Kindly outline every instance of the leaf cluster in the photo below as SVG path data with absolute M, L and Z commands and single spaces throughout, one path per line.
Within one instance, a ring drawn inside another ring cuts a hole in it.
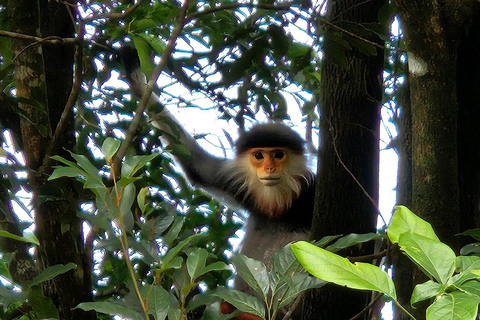
M 476 319 L 480 297 L 480 256 L 456 256 L 452 249 L 439 240 L 430 224 L 417 216 L 405 207 L 398 205 L 387 230 L 387 235 L 391 242 L 398 245 L 405 255 L 411 259 L 431 280 L 416 286 L 412 294 L 411 301 L 412 306 L 422 301 L 431 301 L 426 313 L 426 318 L 430 320 L 447 319 Z M 305 242 L 299 242 L 292 245 L 293 251 L 306 270 L 319 279 L 354 289 L 376 291 L 386 296 L 414 319 L 396 300 L 396 292 L 393 282 L 385 271 L 376 266 L 366 263 L 352 263 L 347 259 Z

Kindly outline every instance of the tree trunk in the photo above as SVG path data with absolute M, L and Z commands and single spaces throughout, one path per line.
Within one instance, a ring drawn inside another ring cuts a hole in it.
M 400 150 L 399 185 L 398 203 L 407 205 L 417 214 L 432 224 L 440 239 L 458 252 L 460 245 L 456 234 L 460 231 L 462 222 L 471 223 L 473 202 L 470 196 L 478 197 L 478 158 L 473 156 L 472 152 L 467 153 L 468 145 L 462 146 L 463 142 L 477 139 L 477 134 L 470 135 L 469 130 L 477 123 L 473 100 L 469 102 L 464 90 L 473 90 L 472 85 L 478 85 L 478 80 L 464 77 L 466 72 L 474 77 L 478 76 L 472 69 L 473 60 L 467 60 L 471 49 L 466 46 L 463 54 L 459 47 L 460 40 L 472 11 L 473 1 L 449 1 L 442 3 L 431 1 L 394 0 L 400 16 L 407 50 L 409 70 L 407 85 L 411 94 L 411 160 L 409 160 L 409 150 L 408 127 L 399 127 L 403 145 Z M 426 280 L 420 271 L 397 252 L 393 254 L 394 279 L 398 289 L 398 300 L 407 308 L 415 285 Z M 419 319 L 425 319 L 425 306 L 416 306 L 412 313 Z M 408 162 L 411 162 L 411 185 L 401 177 L 408 179 Z M 409 319 L 404 314 L 396 311 L 395 319 Z M 468 63 L 468 67 L 462 71 L 462 63 Z M 462 217 L 464 210 L 471 211 L 465 214 L 471 218 Z M 461 77 L 465 83 L 458 81 Z M 471 39 L 463 43 L 471 43 Z M 408 105 L 406 111 L 408 116 Z
M 312 238 L 319 239 L 325 235 L 376 232 L 378 190 L 379 130 L 380 109 L 382 94 L 383 51 L 378 49 L 376 55 L 366 55 L 360 52 L 352 39 L 330 27 L 325 34 L 325 46 L 331 49 L 332 41 L 340 36 L 353 43 L 352 49 L 345 51 L 344 65 L 338 65 L 338 51 L 324 49 L 325 55 L 322 66 L 322 79 L 320 111 L 321 146 L 319 153 L 319 163 Z M 355 291 L 333 286 L 312 292 L 306 305 L 304 319 L 349 319 L 361 311 L 368 303 L 369 293 Z M 330 3 L 330 16 L 335 18 L 330 21 L 340 27 L 354 30 L 360 23 L 377 22 L 378 12 L 385 1 L 379 0 L 364 2 L 360 5 L 355 0 L 345 0 Z M 361 255 L 373 252 L 373 246 L 366 246 L 360 249 L 350 250 L 345 255 Z M 375 36 L 370 36 L 369 41 L 380 42 Z M 360 318 L 366 318 L 366 313 Z
M 480 213 L 479 209 L 480 199 L 480 111 L 478 104 L 478 98 L 477 93 L 480 92 L 480 62 L 477 60 L 480 55 L 480 3 L 476 2 L 473 8 L 473 17 L 471 21 L 471 25 L 467 31 L 460 39 L 458 54 L 457 95 L 457 99 L 459 107 L 457 144 L 458 146 L 458 166 L 460 205 L 460 212 L 459 227 L 461 232 L 473 228 L 480 227 Z M 460 240 L 463 245 L 471 241 L 471 239 L 462 237 Z
M 73 262 L 77 265 L 76 269 L 43 284 L 43 292 L 46 297 L 51 299 L 57 308 L 60 319 L 96 319 L 95 313 L 73 309 L 81 302 L 92 300 L 91 285 L 91 260 L 85 255 L 82 237 L 81 221 L 76 216 L 77 204 L 77 195 L 73 186 L 67 180 L 51 182 L 45 180 L 51 171 L 51 167 L 42 167 L 48 146 L 51 142 L 52 134 L 59 121 L 72 87 L 73 77 L 73 47 L 65 47 L 58 45 L 42 44 L 16 39 L 13 42 L 14 53 L 18 56 L 15 62 L 16 71 L 15 75 L 17 96 L 23 98 L 20 107 L 25 115 L 21 119 L 21 139 L 29 170 L 29 186 L 34 195 L 33 203 L 37 233 L 40 243 L 38 250 L 38 260 L 40 269 L 55 265 Z M 15 32 L 42 37 L 49 36 L 72 37 L 74 33 L 72 18 L 76 13 L 69 14 L 70 7 L 58 2 L 43 0 L 34 1 L 28 0 L 10 0 L 8 4 L 11 30 Z M 69 132 L 62 132 L 62 139 L 56 149 L 68 148 L 72 150 L 75 140 L 73 133 L 73 113 L 67 118 Z

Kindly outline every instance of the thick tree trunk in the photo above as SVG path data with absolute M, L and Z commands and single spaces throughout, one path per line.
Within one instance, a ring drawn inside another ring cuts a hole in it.
M 325 50 L 325 56 L 322 66 L 322 79 L 320 111 L 321 148 L 319 154 L 319 170 L 317 182 L 317 192 L 312 237 L 317 240 L 326 235 L 375 232 L 376 228 L 378 191 L 379 121 L 382 88 L 381 84 L 383 65 L 383 51 L 378 49 L 375 56 L 362 54 L 353 43 L 352 49 L 345 51 L 345 65 L 339 65 L 337 52 L 333 50 Z M 366 305 L 370 294 L 337 287 L 331 287 L 310 293 L 309 301 L 306 305 L 304 319 L 348 319 L 359 313 Z M 330 3 L 330 16 L 335 18 L 330 22 L 347 30 L 362 23 L 377 22 L 378 11 L 385 1 L 379 0 L 364 2 L 360 5 L 355 0 L 345 0 Z M 325 43 L 328 47 L 339 35 L 348 41 L 353 39 L 330 28 L 325 33 Z M 353 255 L 372 253 L 373 247 L 369 246 L 354 252 L 349 251 L 344 254 Z M 372 36 L 369 40 L 378 42 L 379 40 Z M 364 193 L 363 187 L 369 196 Z M 367 313 L 360 318 L 365 318 Z
M 480 109 L 478 103 L 478 92 L 480 92 L 480 63 L 478 59 L 480 55 L 480 3 L 476 2 L 473 8 L 473 16 L 471 25 L 465 34 L 461 37 L 459 45 L 458 56 L 457 91 L 457 99 L 459 107 L 457 144 L 458 146 L 459 187 L 460 203 L 460 223 L 459 227 L 461 232 L 473 228 L 480 227 L 480 212 L 479 210 L 480 198 Z M 463 245 L 472 240 L 467 238 L 459 238 Z
M 21 120 L 21 137 L 29 171 L 29 186 L 34 195 L 33 202 L 37 234 L 40 244 L 38 251 L 38 260 L 40 269 L 59 264 L 73 262 L 78 266 L 75 270 L 59 276 L 48 282 L 43 284 L 43 292 L 46 297 L 51 299 L 57 308 L 61 319 L 76 319 L 81 320 L 96 319 L 95 313 L 73 309 L 81 302 L 92 300 L 91 285 L 91 264 L 84 251 L 81 228 L 81 221 L 76 217 L 77 201 L 77 194 L 69 182 L 63 181 L 49 182 L 45 181 L 52 168 L 42 166 L 50 140 L 57 125 L 72 87 L 73 77 L 73 48 L 15 40 L 13 42 L 14 53 L 18 55 L 15 61 L 16 71 L 15 75 L 17 96 L 26 99 L 19 105 L 25 115 Z M 58 2 L 43 0 L 10 0 L 8 4 L 11 29 L 15 32 L 42 37 L 53 35 L 64 37 L 72 37 L 74 33 L 72 17 L 69 13 L 70 7 Z M 62 134 L 63 140 L 58 143 L 62 145 L 57 150 L 64 148 L 72 149 L 75 141 L 73 134 L 73 115 L 69 114 L 69 131 Z
M 471 66 L 467 56 L 471 49 L 459 50 L 459 40 L 464 32 L 464 26 L 471 19 L 473 1 L 448 1 L 444 2 L 426 1 L 394 0 L 400 16 L 408 53 L 409 75 L 407 83 L 411 94 L 411 160 L 408 159 L 409 140 L 400 141 L 408 144 L 401 147 L 399 174 L 408 175 L 408 162 L 411 162 L 411 186 L 400 177 L 398 204 L 408 204 L 413 211 L 431 223 L 440 239 L 458 251 L 460 246 L 456 235 L 461 229 L 462 221 L 472 222 L 472 212 L 464 213 L 471 218 L 462 217 L 464 210 L 472 209 L 473 202 L 470 196 L 478 197 L 478 157 L 472 160 L 473 153 L 467 153 L 468 145 L 462 146 L 464 140 L 476 140 L 477 133 L 471 136 L 468 132 L 477 121 L 475 109 L 466 97 L 472 92 L 465 94 L 477 80 L 465 78 L 465 73 L 477 77 Z M 397 254 L 393 258 L 394 280 L 399 289 L 398 294 L 399 300 L 404 306 L 408 307 L 411 294 L 415 285 L 426 280 L 418 269 Z M 425 308 L 418 306 L 412 313 L 419 319 L 425 319 Z M 400 312 L 395 315 L 395 319 L 409 319 Z M 407 136 L 409 128 L 402 128 L 401 136 Z M 462 69 L 463 63 L 468 63 L 468 67 Z M 466 82 L 457 81 L 461 78 Z

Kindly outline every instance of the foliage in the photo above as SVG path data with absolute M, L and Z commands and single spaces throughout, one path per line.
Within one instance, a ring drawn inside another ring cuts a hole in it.
M 430 224 L 418 217 L 405 207 L 398 205 L 387 230 L 387 234 L 391 242 L 398 245 L 403 252 L 431 279 L 426 282 L 417 285 L 412 293 L 411 302 L 412 306 L 422 301 L 430 301 L 430 305 L 425 313 L 428 320 L 449 319 L 476 319 L 478 307 L 480 300 L 480 256 L 456 256 L 452 249 L 439 240 Z M 307 271 L 319 279 L 354 289 L 375 291 L 384 294 L 403 310 L 408 313 L 396 300 L 396 292 L 392 281 L 386 272 L 373 265 L 364 263 L 353 263 L 335 254 L 305 242 L 299 242 L 292 245 L 293 252 Z

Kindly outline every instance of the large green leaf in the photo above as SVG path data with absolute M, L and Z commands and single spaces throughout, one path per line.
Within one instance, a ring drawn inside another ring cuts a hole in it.
M 232 263 L 235 265 L 237 273 L 241 278 L 247 282 L 249 286 L 253 288 L 256 292 L 266 299 L 268 292 L 270 287 L 268 274 L 265 265 L 260 261 L 255 260 L 240 254 L 234 254 L 231 259 Z
M 456 256 L 452 249 L 448 246 L 438 241 L 416 234 L 407 232 L 401 234 L 398 242 L 400 247 L 405 254 L 427 273 L 428 276 L 433 278 L 441 284 L 446 284 L 448 280 L 453 274 L 455 267 L 455 262 Z
M 480 298 L 480 282 L 479 282 L 475 280 L 470 280 L 472 281 L 468 281 L 459 286 L 458 289 L 463 292 L 473 295 L 475 295 Z
M 152 314 L 156 320 L 164 320 L 167 316 L 170 305 L 170 299 L 169 294 L 162 286 L 154 285 L 148 296 L 148 308 L 149 314 Z
M 40 245 L 38 239 L 34 234 L 26 233 L 21 237 L 8 232 L 9 231 L 0 230 L 0 237 L 4 237 L 12 239 L 23 242 L 32 243 L 36 245 Z
M 371 290 L 383 293 L 393 299 L 396 299 L 396 292 L 392 281 L 386 272 L 373 265 L 365 263 L 352 263 L 347 259 L 303 241 L 292 244 L 292 250 L 306 270 L 316 277 L 322 280 L 355 289 L 367 290 Z
M 430 280 L 426 282 L 421 284 L 416 285 L 413 291 L 411 298 L 411 305 L 413 305 L 418 302 L 422 301 L 435 297 L 441 293 L 445 287 L 436 282 Z
M 382 238 L 383 236 L 379 234 L 374 233 L 360 234 L 351 233 L 339 239 L 334 243 L 330 245 L 325 249 L 332 252 L 336 252 L 351 246 L 370 241 L 376 239 Z
M 135 311 L 125 306 L 120 304 L 107 301 L 101 301 L 97 302 L 84 302 L 79 304 L 76 308 L 81 309 L 85 311 L 94 310 L 97 312 L 112 315 L 121 315 L 128 318 L 135 320 L 145 320 L 142 314 Z
M 453 284 L 458 286 L 465 282 L 469 280 L 476 279 L 480 279 L 480 257 L 476 256 L 457 256 L 456 259 L 456 270 L 460 274 L 455 275 Z
M 478 305 L 480 302 L 480 298 L 474 295 L 471 295 L 458 291 L 453 292 L 439 297 L 433 304 L 428 307 L 426 312 L 427 320 L 476 320 Z
M 201 271 L 205 266 L 206 264 L 206 260 L 208 256 L 208 252 L 206 249 L 202 248 L 198 248 L 189 253 L 187 260 L 187 264 L 186 262 L 188 273 L 189 275 L 192 280 L 196 279 L 199 275 Z
M 279 308 L 286 306 L 299 296 L 303 291 L 308 290 L 314 288 L 320 288 L 327 283 L 315 277 L 310 276 L 305 273 L 297 274 L 292 277 L 288 288 L 282 298 L 279 302 Z
M 77 267 L 77 265 L 71 262 L 65 265 L 60 264 L 52 266 L 47 268 L 41 273 L 37 276 L 34 279 L 30 285 L 30 287 L 37 285 L 45 281 L 51 280 L 52 279 L 59 275 L 67 272 Z
M 397 206 L 390 222 L 389 226 L 387 230 L 387 234 L 392 243 L 397 243 L 401 234 L 405 232 L 411 232 L 435 240 L 439 241 L 439 240 L 430 224 L 417 216 L 407 208 L 403 206 Z
M 232 289 L 220 288 L 216 291 L 216 295 L 223 299 L 225 301 L 231 304 L 236 308 L 240 310 L 260 317 L 265 319 L 265 307 L 259 299 L 255 297 L 239 291 Z

